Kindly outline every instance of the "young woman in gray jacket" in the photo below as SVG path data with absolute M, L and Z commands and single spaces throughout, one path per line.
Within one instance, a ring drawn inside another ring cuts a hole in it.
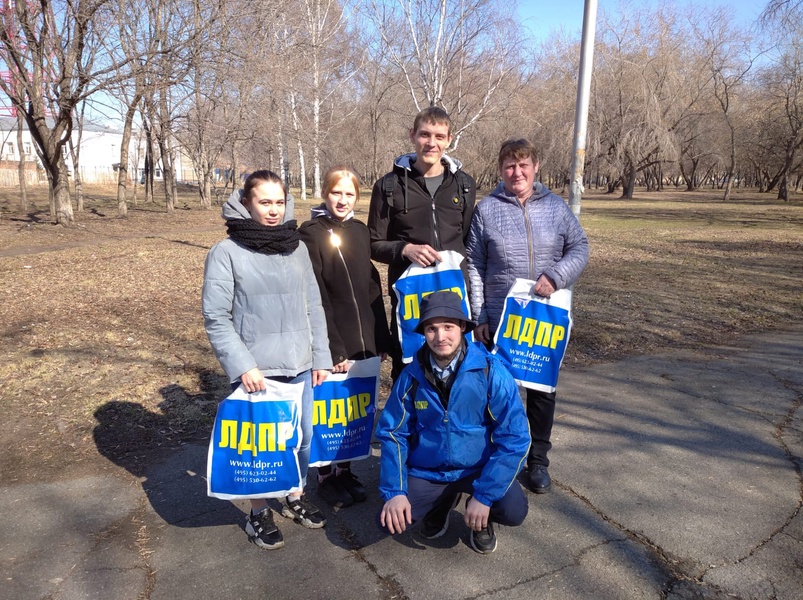
M 246 179 L 242 196 L 236 191 L 222 209 L 229 237 L 215 245 L 209 252 L 206 260 L 202 298 L 202 309 L 207 334 L 214 352 L 234 386 L 241 384 L 250 393 L 265 389 L 264 377 L 290 383 L 304 382 L 305 386 L 302 402 L 302 441 L 298 456 L 302 480 L 306 483 L 312 431 L 313 387 L 324 381 L 332 367 L 324 313 L 319 290 L 306 246 L 302 242 L 293 217 L 292 202 L 280 178 L 271 171 L 259 170 Z M 265 499 L 251 500 L 251 511 L 246 521 L 246 534 L 260 548 L 273 549 L 284 546 L 283 536 L 274 523 L 272 513 Z M 304 494 L 287 497 L 281 513 L 309 528 L 322 528 L 327 522 L 318 509 L 307 500 Z

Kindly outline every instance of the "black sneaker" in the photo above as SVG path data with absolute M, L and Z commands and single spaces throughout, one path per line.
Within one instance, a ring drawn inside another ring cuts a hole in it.
M 311 529 L 323 528 L 326 524 L 326 519 L 317 507 L 307 500 L 306 495 L 302 495 L 299 499 L 291 500 L 287 496 L 286 503 L 282 508 L 282 516 L 292 519 L 304 526 Z
M 340 508 L 350 506 L 354 501 L 351 495 L 342 484 L 339 478 L 332 474 L 319 481 L 317 487 L 317 493 L 332 507 Z
M 480 554 L 489 554 L 495 551 L 497 547 L 497 542 L 492 522 L 489 521 L 487 527 L 482 529 L 478 532 L 473 530 L 470 531 L 470 542 L 473 549 Z
M 261 548 L 270 550 L 280 548 L 284 546 L 284 542 L 282 534 L 274 522 L 272 511 L 268 506 L 255 515 L 251 513 L 247 516 L 245 530 L 250 541 Z
M 344 488 L 354 502 L 362 502 L 366 500 L 367 496 L 366 490 L 356 476 L 352 473 L 350 469 L 347 469 L 340 472 L 341 473 L 335 476 L 342 488 Z
M 460 500 L 462 494 L 458 493 L 452 498 L 448 498 L 444 499 L 427 513 L 422 521 L 422 525 L 419 532 L 421 536 L 427 539 L 435 539 L 444 535 L 448 529 L 450 513 L 456 507 Z

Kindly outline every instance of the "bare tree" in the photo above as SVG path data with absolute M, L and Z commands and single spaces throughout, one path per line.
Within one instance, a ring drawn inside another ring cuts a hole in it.
M 728 133 L 728 148 L 723 201 L 728 203 L 731 194 L 736 166 L 737 137 L 737 124 L 734 118 L 733 105 L 745 83 L 753 64 L 753 59 L 749 53 L 750 41 L 747 34 L 734 25 L 728 14 L 723 8 L 710 14 L 708 18 L 698 21 L 695 30 L 704 46 L 706 55 L 706 64 L 712 76 L 712 92 L 720 109 Z
M 225 16 L 220 16 L 214 6 L 204 5 L 197 0 L 192 2 L 192 46 L 187 85 L 189 89 L 187 110 L 174 132 L 192 161 L 197 178 L 201 206 L 209 209 L 212 205 L 212 185 L 218 160 L 227 148 L 232 129 L 241 121 L 242 110 L 238 110 L 238 102 L 229 100 L 229 92 L 231 85 L 231 74 L 226 63 L 232 58 L 229 49 L 234 37 Z
M 758 71 L 759 95 L 765 99 L 762 103 L 764 109 L 758 116 L 764 126 L 761 132 L 761 143 L 770 159 L 765 167 L 766 192 L 778 187 L 778 198 L 789 201 L 789 182 L 795 172 L 801 168 L 799 153 L 803 143 L 803 42 L 801 42 L 803 10 L 803 2 L 795 0 L 790 1 L 772 0 L 762 14 L 760 23 L 764 31 L 773 30 L 772 44 L 767 50 L 768 64 Z
M 779 22 L 784 26 L 794 26 L 799 23 L 801 10 L 803 10 L 803 0 L 769 0 L 769 1 L 759 17 L 759 25 L 765 28 L 770 27 Z
M 317 198 L 321 197 L 321 146 L 326 130 L 323 121 L 324 104 L 331 104 L 332 96 L 339 86 L 347 82 L 355 73 L 357 64 L 354 60 L 354 53 L 349 52 L 346 17 L 338 0 L 303 0 L 303 40 L 299 48 L 303 53 L 298 58 L 306 57 L 312 82 L 309 87 L 312 116 L 312 129 L 311 134 L 313 173 L 313 196 Z
M 138 160 L 134 162 L 134 173 L 131 175 L 131 166 L 130 148 L 135 116 L 141 108 L 147 75 L 158 49 L 158 39 L 149 33 L 152 31 L 150 24 L 156 13 L 153 3 L 148 0 L 119 0 L 116 27 L 117 36 L 111 42 L 119 44 L 122 54 L 127 60 L 120 68 L 125 71 L 125 77 L 108 92 L 120 102 L 123 124 L 119 163 L 117 175 L 117 200 L 119 217 L 126 217 L 128 212 L 128 180 L 136 181 Z
M 660 189 L 664 167 L 676 164 L 684 148 L 690 158 L 708 152 L 697 145 L 707 126 L 705 118 L 713 109 L 708 99 L 711 75 L 704 65 L 701 53 L 691 37 L 688 23 L 680 17 L 678 9 L 666 7 L 649 13 L 633 11 L 604 25 L 598 46 L 599 59 L 596 63 L 592 122 L 597 125 L 602 143 L 601 157 L 618 176 L 612 176 L 609 191 L 621 182 L 623 198 L 631 198 L 638 176 L 652 178 Z
M 761 69 L 758 76 L 761 94 L 766 99 L 763 103 L 764 111 L 757 115 L 762 126 L 759 143 L 764 146 L 770 159 L 765 163 L 767 179 L 766 192 L 778 187 L 778 199 L 789 200 L 789 180 L 799 163 L 799 152 L 803 144 L 803 45 L 799 42 L 791 42 L 769 67 Z
M 370 154 L 366 165 L 363 169 L 363 174 L 367 181 L 375 181 L 386 169 L 380 166 L 380 146 L 387 146 L 387 139 L 380 145 L 380 139 L 388 137 L 382 134 L 387 125 L 387 121 L 393 114 L 393 102 L 396 92 L 405 93 L 399 77 L 390 70 L 388 58 L 389 49 L 372 25 L 371 20 L 364 17 L 357 25 L 362 33 L 361 37 L 363 41 L 366 58 L 355 76 L 356 81 L 354 87 L 362 92 L 358 98 L 359 104 L 357 111 L 367 122 L 367 127 L 370 134 Z
M 52 202 L 51 211 L 55 221 L 63 225 L 70 225 L 74 219 L 70 197 L 68 176 L 63 154 L 72 133 L 75 108 L 79 102 L 118 77 L 116 60 L 90 61 L 91 50 L 105 33 L 102 11 L 110 6 L 109 0 L 77 0 L 67 3 L 57 3 L 50 0 L 41 0 L 37 3 L 19 2 L 5 6 L 0 24 L 0 58 L 12 74 L 12 82 L 0 81 L 0 88 L 10 99 L 14 107 L 23 114 L 48 177 Z M 56 112 L 50 115 L 49 106 L 57 107 Z
M 458 2 L 446 0 L 366 0 L 377 29 L 387 47 L 391 62 L 401 71 L 416 110 L 435 105 L 444 106 L 456 124 L 453 145 L 457 148 L 461 136 L 490 110 L 502 83 L 516 65 L 516 57 L 523 41 L 514 34 L 522 29 L 511 19 L 516 3 L 493 0 L 465 0 Z

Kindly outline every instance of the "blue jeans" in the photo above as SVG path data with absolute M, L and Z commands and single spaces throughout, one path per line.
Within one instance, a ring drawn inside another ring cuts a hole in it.
M 312 374 L 311 370 L 307 370 L 298 374 L 294 377 L 274 376 L 266 378 L 276 382 L 293 384 L 300 383 L 304 383 L 304 388 L 302 396 L 301 424 L 302 434 L 301 445 L 298 452 L 298 456 L 299 468 L 302 480 L 302 487 L 306 485 L 312 435 L 312 418 L 314 399 L 313 400 L 312 378 Z M 232 391 L 240 385 L 240 381 L 232 382 Z
M 291 384 L 304 383 L 304 390 L 302 396 L 301 424 L 302 434 L 302 439 L 298 454 L 299 467 L 302 480 L 302 487 L 306 486 L 312 435 L 312 417 L 314 400 L 313 399 L 312 378 L 311 369 L 298 374 L 294 377 L 284 377 L 276 376 L 267 378 L 274 381 Z

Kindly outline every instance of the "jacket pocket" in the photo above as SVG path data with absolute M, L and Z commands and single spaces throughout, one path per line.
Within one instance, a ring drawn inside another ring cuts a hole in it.
M 487 428 L 482 426 L 468 426 L 464 425 L 457 429 L 453 430 L 450 437 L 452 457 L 452 462 L 456 467 L 467 468 L 471 468 L 484 464 L 487 460 L 487 456 L 489 453 L 490 442 Z

